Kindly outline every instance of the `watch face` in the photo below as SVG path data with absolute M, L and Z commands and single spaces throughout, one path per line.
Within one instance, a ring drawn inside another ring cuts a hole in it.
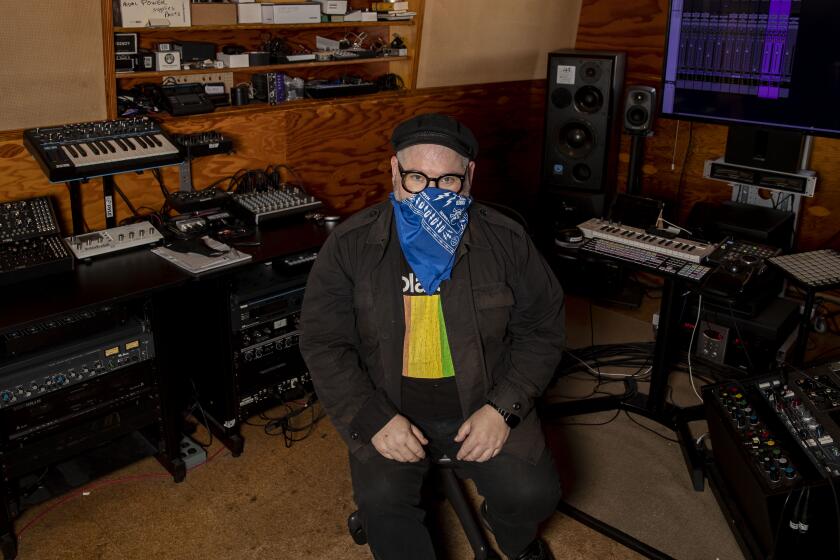
M 514 428 L 518 425 L 520 421 L 520 417 L 498 406 L 495 403 L 489 402 L 487 403 L 492 407 L 501 415 L 505 422 L 510 428 Z

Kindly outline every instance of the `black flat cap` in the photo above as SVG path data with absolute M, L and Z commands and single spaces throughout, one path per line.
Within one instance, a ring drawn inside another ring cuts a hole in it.
M 416 116 L 401 123 L 394 129 L 391 140 L 392 145 L 395 151 L 399 151 L 410 146 L 420 144 L 434 144 L 443 146 L 451 149 L 470 160 L 474 160 L 478 152 L 478 142 L 470 129 L 463 124 L 451 117 L 435 113 L 429 113 Z

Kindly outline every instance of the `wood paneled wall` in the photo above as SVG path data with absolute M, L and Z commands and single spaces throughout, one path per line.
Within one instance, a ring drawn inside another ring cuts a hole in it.
M 236 153 L 196 159 L 193 164 L 193 182 L 199 189 L 240 169 L 264 168 L 268 165 L 284 163 L 293 167 L 313 194 L 326 201 L 338 213 L 347 214 L 384 199 L 391 190 L 389 163 L 391 130 L 398 122 L 415 114 L 435 111 L 450 114 L 463 120 L 474 130 L 481 144 L 477 165 L 475 193 L 477 197 L 507 202 L 519 195 L 535 193 L 539 171 L 544 103 L 544 85 L 541 80 L 470 86 L 435 88 L 407 92 L 378 94 L 365 98 L 318 102 L 299 102 L 274 108 L 251 108 L 217 114 L 165 119 L 164 125 L 168 131 L 178 134 L 215 129 L 234 139 Z M 18 137 L 0 141 L 0 201 L 43 195 L 53 195 L 60 209 L 65 230 L 69 232 L 69 201 L 65 185 L 50 185 Z M 117 183 L 136 207 L 161 208 L 164 199 L 151 173 L 117 175 Z M 84 215 L 87 225 L 94 230 L 104 227 L 101 181 L 94 180 L 83 186 Z M 164 170 L 165 181 L 170 191 L 178 188 L 177 167 Z M 117 197 L 117 218 L 130 216 L 129 208 Z
M 645 193 L 678 204 L 678 215 L 685 217 L 695 202 L 726 200 L 732 191 L 727 184 L 702 178 L 704 161 L 722 156 L 725 147 L 727 128 L 723 126 L 695 123 L 681 122 L 677 131 L 677 120 L 659 119 L 655 126 L 655 136 L 647 139 L 643 172 L 643 189 Z M 668 0 L 583 0 L 576 46 L 581 49 L 619 50 L 627 53 L 627 84 L 644 84 L 659 88 L 667 21 Z M 805 250 L 826 246 L 840 247 L 840 140 L 816 138 L 810 167 L 819 173 L 816 196 L 805 201 L 798 237 L 798 249 Z M 626 186 L 629 139 L 625 134 L 622 139 L 619 173 L 620 190 Z

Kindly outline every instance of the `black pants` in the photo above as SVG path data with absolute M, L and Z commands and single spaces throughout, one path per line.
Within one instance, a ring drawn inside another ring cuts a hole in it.
M 472 479 L 487 503 L 488 519 L 498 544 L 504 554 L 513 559 L 536 538 L 538 525 L 552 514 L 560 498 L 560 485 L 550 452 L 546 449 L 535 465 L 502 452 L 485 463 L 455 461 L 460 444 L 452 441 L 462 421 L 454 421 L 417 424 L 429 441 L 425 460 L 415 463 L 402 463 L 378 455 L 364 463 L 350 455 L 350 464 L 354 495 L 365 529 L 370 547 L 377 560 L 428 560 L 436 557 L 429 534 L 423 523 L 426 512 L 421 507 L 421 487 L 431 462 L 445 455 L 451 459 L 459 476 Z

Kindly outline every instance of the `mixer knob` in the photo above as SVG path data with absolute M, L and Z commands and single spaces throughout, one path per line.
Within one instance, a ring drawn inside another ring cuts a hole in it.
M 261 358 L 262 356 L 262 350 L 261 348 L 257 348 L 254 353 L 256 358 Z
M 246 361 L 252 361 L 254 358 L 253 352 L 251 351 L 249 351 L 245 353 L 244 357 Z
M 770 469 L 769 472 L 769 476 L 770 480 L 774 482 L 778 482 L 780 479 L 780 473 L 779 469 L 774 467 L 775 468 Z
M 796 476 L 796 472 L 795 468 L 791 466 L 787 466 L 784 470 L 785 477 L 788 479 L 794 479 Z
M 0 401 L 4 403 L 8 403 L 14 400 L 14 395 L 11 391 L 5 390 L 1 392 L 0 393 Z
M 759 423 L 757 415 L 754 414 L 749 416 L 749 421 L 750 425 L 754 426 L 758 424 Z
M 740 414 L 736 416 L 736 423 L 738 428 L 745 428 L 747 424 L 747 420 L 745 415 L 744 414 Z

